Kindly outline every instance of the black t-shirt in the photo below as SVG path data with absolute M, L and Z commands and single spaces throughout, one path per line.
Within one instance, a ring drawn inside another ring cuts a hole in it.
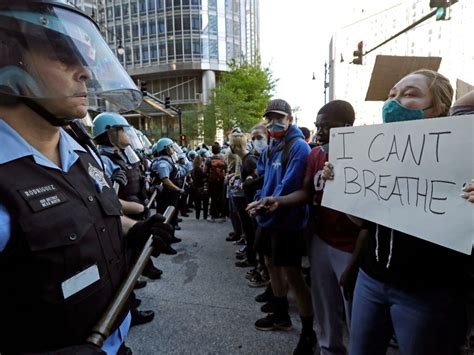
M 427 290 L 441 288 L 452 288 L 464 290 L 467 285 L 466 272 L 470 258 L 469 256 L 401 232 L 373 223 L 369 223 L 369 235 L 361 266 L 362 270 L 372 277 L 380 281 L 385 282 L 406 290 Z
M 258 158 L 254 155 L 250 153 L 249 153 L 242 158 L 241 173 L 241 181 L 245 181 L 249 176 L 252 176 L 252 178 L 256 177 L 255 172 L 257 165 Z

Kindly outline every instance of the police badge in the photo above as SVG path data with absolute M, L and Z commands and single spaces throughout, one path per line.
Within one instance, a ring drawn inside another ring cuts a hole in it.
M 98 192 L 102 192 L 103 187 L 105 186 L 109 188 L 111 188 L 105 179 L 103 172 L 99 169 L 93 166 L 89 163 L 88 172 L 89 175 L 91 176 L 95 183 L 96 188 Z

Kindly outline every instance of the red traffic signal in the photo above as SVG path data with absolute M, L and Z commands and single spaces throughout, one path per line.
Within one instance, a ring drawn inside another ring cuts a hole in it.
M 358 65 L 362 65 L 363 63 L 363 54 L 364 56 L 363 49 L 363 41 L 360 41 L 357 46 L 357 50 L 353 52 L 354 58 L 352 62 L 354 64 Z
M 185 134 L 181 134 L 180 136 L 180 140 L 181 142 L 186 141 L 186 135 Z

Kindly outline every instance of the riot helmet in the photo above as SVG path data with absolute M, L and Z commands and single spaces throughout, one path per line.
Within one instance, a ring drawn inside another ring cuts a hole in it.
M 71 113 L 62 112 L 52 105 L 53 100 L 60 102 L 73 102 L 79 107 L 78 114 L 85 115 L 85 108 L 105 103 L 108 110 L 113 111 L 130 110 L 136 108 L 141 103 L 142 95 L 103 38 L 96 23 L 79 9 L 64 1 L 56 0 L 0 0 L 0 104 L 11 104 L 22 102 L 53 125 L 62 126 L 79 117 L 68 117 Z M 72 75 L 75 84 L 65 86 L 59 81 L 66 75 Z

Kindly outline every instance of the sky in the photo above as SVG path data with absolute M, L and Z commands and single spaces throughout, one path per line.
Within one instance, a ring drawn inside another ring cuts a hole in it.
M 316 116 L 319 109 L 324 103 L 324 64 L 329 52 L 329 43 L 331 36 L 340 26 L 348 21 L 347 15 L 343 15 L 341 10 L 349 0 L 334 0 L 330 1 L 316 0 L 260 0 L 260 40 L 262 63 L 264 67 L 268 67 L 272 70 L 274 78 L 279 79 L 276 87 L 275 98 L 281 98 L 287 101 L 292 107 L 301 109 L 295 115 L 298 119 L 297 125 L 313 129 Z M 312 81 L 313 71 L 316 79 Z

